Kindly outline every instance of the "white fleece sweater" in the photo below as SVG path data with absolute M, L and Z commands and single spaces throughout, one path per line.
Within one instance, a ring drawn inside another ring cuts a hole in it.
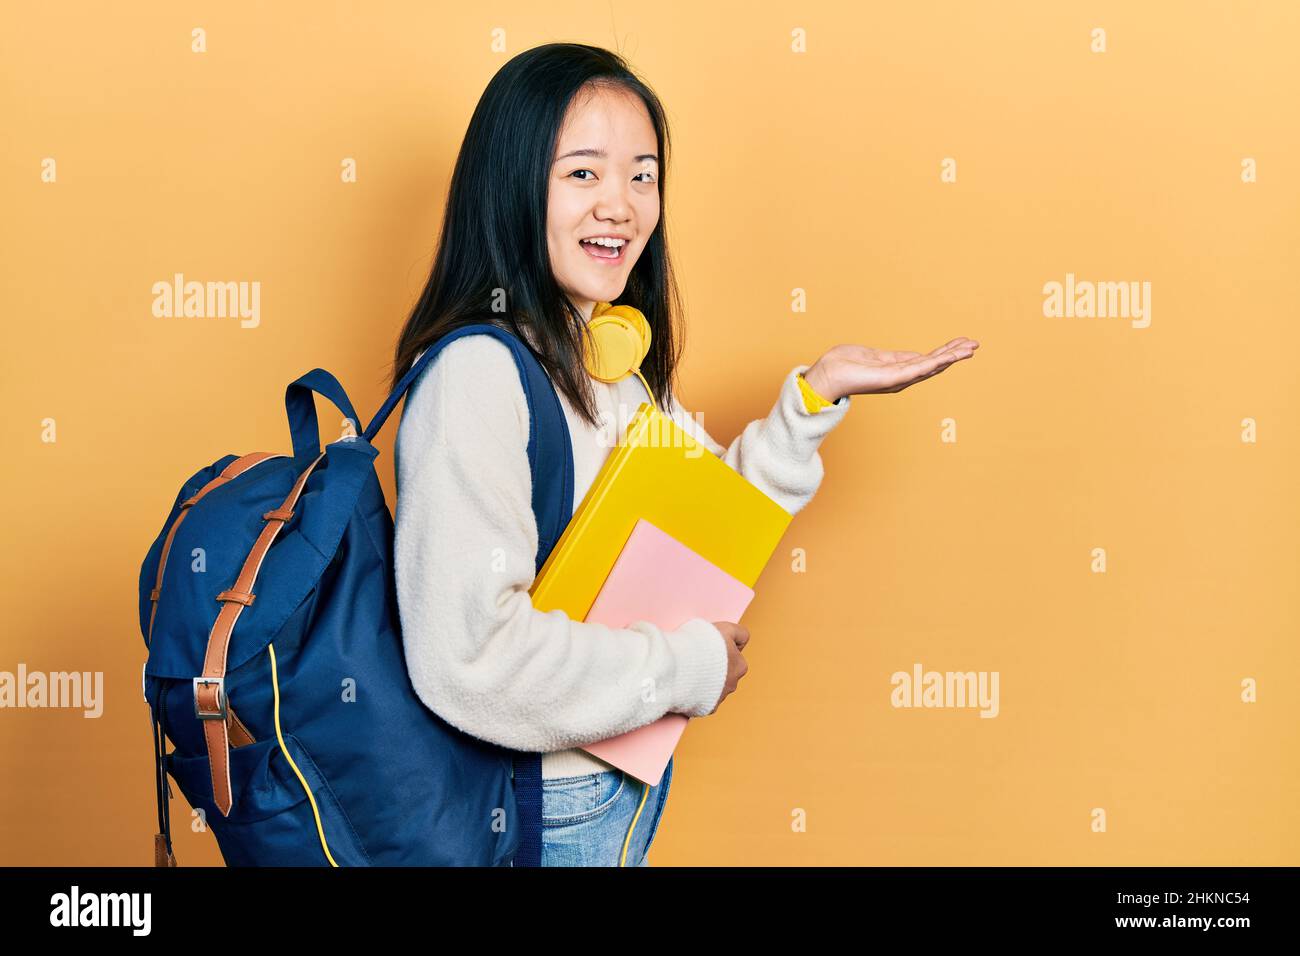
M 700 717 L 714 711 L 728 671 L 725 639 L 712 623 L 699 617 L 669 632 L 643 621 L 622 630 L 573 620 L 562 611 L 540 612 L 530 602 L 538 533 L 531 507 L 531 478 L 526 452 L 529 430 L 528 407 L 508 346 L 485 334 L 454 341 L 426 368 L 408 392 L 396 442 L 395 578 L 408 670 L 420 699 L 447 722 L 476 737 L 517 750 L 543 752 L 543 777 L 577 776 L 611 769 L 610 765 L 576 748 L 647 725 L 670 711 Z M 809 367 L 801 365 L 788 372 L 769 416 L 751 422 L 725 449 L 672 396 L 665 410 L 690 434 L 792 514 L 805 507 L 823 480 L 819 443 L 848 414 L 849 397 L 814 414 L 806 408 L 796 378 Z M 575 509 L 637 408 L 648 397 L 639 379 L 631 375 L 617 384 L 591 382 L 606 427 L 592 430 L 560 395 L 573 446 Z M 639 690 L 645 678 L 653 678 L 657 699 L 646 702 Z

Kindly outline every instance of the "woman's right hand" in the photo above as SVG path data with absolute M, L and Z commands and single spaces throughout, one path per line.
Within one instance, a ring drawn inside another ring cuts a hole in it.
M 711 713 L 715 712 L 725 698 L 735 690 L 740 679 L 747 672 L 748 667 L 742 652 L 750 637 L 749 630 L 736 622 L 713 622 L 715 627 L 723 634 L 727 650 L 728 662 L 726 679 L 720 696 Z

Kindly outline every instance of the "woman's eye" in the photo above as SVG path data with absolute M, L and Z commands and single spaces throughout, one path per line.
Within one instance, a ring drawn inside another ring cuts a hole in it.
M 594 173 L 588 169 L 579 169 L 570 174 L 571 176 L 580 173 L 590 173 L 594 178 Z M 588 181 L 587 179 L 582 181 Z
M 651 183 L 655 182 L 654 173 L 648 171 L 643 173 L 639 174 L 639 176 L 647 176 L 652 178 L 650 178 L 642 181 L 646 182 Z

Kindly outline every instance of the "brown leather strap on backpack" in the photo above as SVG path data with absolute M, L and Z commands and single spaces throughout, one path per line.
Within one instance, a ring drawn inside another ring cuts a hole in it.
M 155 585 L 150 594 L 151 606 L 150 619 L 145 643 L 151 644 L 153 626 L 168 556 L 176 533 L 191 507 L 211 491 L 236 477 L 265 460 L 285 456 L 277 454 L 258 452 L 243 456 L 232 462 L 217 476 L 204 485 L 199 491 L 180 505 L 180 510 L 167 535 L 160 553 Z
M 266 460 L 285 456 L 271 453 L 259 452 L 243 456 L 230 463 L 219 475 L 208 482 L 196 493 L 181 504 L 179 513 L 169 529 L 160 553 L 155 583 L 150 595 L 151 607 L 146 643 L 151 646 L 152 635 L 167 559 L 178 528 L 192 507 L 209 492 Z M 239 747 L 255 742 L 255 738 L 231 708 L 226 707 L 232 746 Z M 155 867 L 177 867 L 176 858 L 168 846 L 169 836 L 163 832 L 155 833 L 154 846 Z M 161 762 L 166 745 L 166 737 L 155 727 L 156 749 L 155 757 L 159 762 L 159 800 L 164 801 L 170 796 Z M 160 801 L 159 811 L 160 818 L 165 820 L 165 808 Z
M 290 519 L 310 475 L 325 456 L 323 452 L 303 472 L 280 507 L 263 515 L 266 524 L 250 551 L 234 585 L 217 596 L 222 605 L 209 637 L 202 676 L 194 679 L 195 714 L 203 722 L 215 803 L 224 816 L 228 816 L 233 802 L 229 772 L 229 753 L 231 742 L 229 707 L 224 688 L 228 647 L 234 627 L 245 606 L 251 605 L 255 598 L 253 587 L 264 559 L 279 532 Z
M 146 637 L 147 643 L 151 644 L 152 632 L 169 552 L 178 529 L 191 508 L 210 491 L 240 475 L 264 461 L 285 456 L 278 454 L 258 452 L 245 455 L 232 462 L 217 476 L 204 485 L 198 492 L 181 504 L 179 513 L 169 530 L 161 550 L 155 584 L 150 596 L 151 606 L 149 625 Z M 255 742 L 255 738 L 233 711 L 227 707 L 232 745 L 238 747 Z
M 168 850 L 166 839 L 163 833 L 159 833 L 155 834 L 154 849 L 155 867 L 176 867 L 177 865 L 174 854 Z

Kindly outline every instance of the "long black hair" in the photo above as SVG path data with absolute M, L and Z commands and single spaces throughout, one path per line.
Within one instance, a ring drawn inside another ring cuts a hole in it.
M 515 55 L 492 77 L 471 118 L 453 171 L 437 253 L 426 286 L 399 336 L 391 378 L 393 385 L 409 370 L 419 353 L 440 337 L 465 324 L 485 321 L 510 329 L 528 346 L 519 326 L 527 322 L 538 343 L 534 351 L 556 387 L 592 426 L 598 424 L 589 380 L 582 359 L 587 331 L 581 312 L 560 289 L 551 267 L 546 234 L 549 184 L 559 130 L 571 101 L 587 84 L 618 86 L 641 97 L 654 127 L 660 159 L 660 218 L 616 303 L 638 308 L 650 323 L 652 343 L 640 370 L 662 404 L 672 392 L 681 341 L 672 326 L 682 311 L 668 252 L 663 202 L 668 164 L 669 135 L 664 110 L 656 95 L 615 52 L 583 44 L 554 42 Z

